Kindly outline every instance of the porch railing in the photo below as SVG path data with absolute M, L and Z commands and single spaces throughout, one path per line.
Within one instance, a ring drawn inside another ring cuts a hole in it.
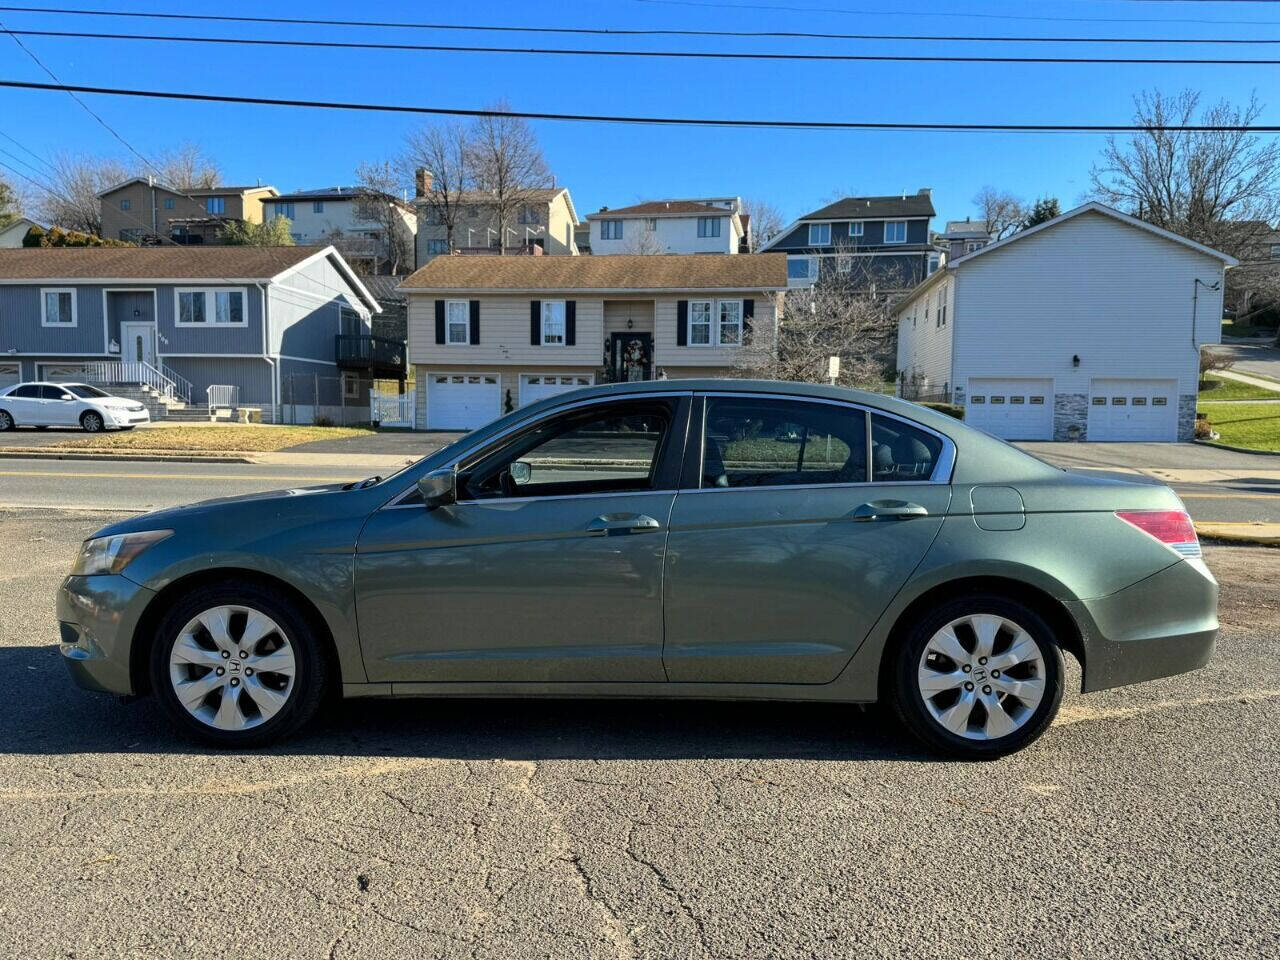
M 174 382 L 177 398 L 187 403 L 192 402 L 194 391 L 193 384 L 187 379 L 178 374 L 162 362 L 158 361 L 158 368 L 162 375 Z
M 208 410 L 211 417 L 216 409 L 225 408 L 235 410 L 238 406 L 238 386 L 232 385 L 210 385 L 206 390 Z
M 170 372 L 163 372 L 145 361 L 95 361 L 84 365 L 85 379 L 90 382 L 111 385 L 136 384 L 146 386 L 167 397 L 190 402 L 191 392 L 191 383 Z

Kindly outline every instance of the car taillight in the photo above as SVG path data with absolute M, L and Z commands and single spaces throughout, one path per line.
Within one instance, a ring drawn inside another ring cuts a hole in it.
M 1198 538 L 1189 515 L 1182 511 L 1149 510 L 1151 511 L 1117 511 L 1116 516 L 1141 530 L 1185 557 L 1201 557 L 1202 553 Z

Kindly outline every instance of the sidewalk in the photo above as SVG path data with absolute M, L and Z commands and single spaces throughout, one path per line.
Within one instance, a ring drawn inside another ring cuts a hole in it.
M 1265 389 L 1277 392 L 1277 399 L 1280 399 L 1280 381 L 1272 380 L 1261 376 L 1238 372 L 1231 370 L 1214 370 L 1214 375 L 1224 379 L 1229 379 Z M 1222 402 L 1220 401 L 1213 401 L 1209 398 L 1202 398 L 1202 402 Z

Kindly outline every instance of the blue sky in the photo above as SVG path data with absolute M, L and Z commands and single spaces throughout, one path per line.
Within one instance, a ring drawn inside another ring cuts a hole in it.
M 1280 68 L 1241 66 L 992 65 L 682 61 L 408 52 L 316 51 L 33 37 L 23 39 L 65 82 L 285 97 L 479 107 L 504 97 L 516 110 L 799 119 L 1052 122 L 1128 121 L 1135 92 L 1197 88 L 1209 99 L 1245 100 L 1255 88 L 1267 103 L 1263 121 L 1280 123 Z M 976 190 L 989 183 L 1025 196 L 1057 195 L 1067 208 L 1080 198 L 1103 141 L 1101 136 L 698 130 L 541 122 L 534 125 L 550 167 L 573 195 L 579 214 L 656 197 L 732 194 L 769 200 L 790 220 L 840 193 L 889 194 L 931 186 L 940 219 L 966 216 Z M 864 0 L 727 0 L 715 4 L 614 0 L 599 2 L 340 3 L 333 0 L 266 4 L 229 0 L 178 5 L 150 0 L 96 4 L 121 9 L 517 25 L 990 34 L 1280 38 L 1280 9 L 1270 3 L 1155 0 L 987 0 L 983 2 Z M 357 162 L 398 154 L 405 132 L 426 120 L 410 117 L 89 97 L 90 104 L 145 156 L 183 138 L 203 143 L 234 182 L 265 182 L 287 190 L 350 182 Z M 463 44 L 817 52 L 991 52 L 1025 56 L 1026 45 L 920 44 L 820 40 L 652 38 L 621 39 L 341 28 L 175 23 L 0 12 L 9 28 Z M 125 150 L 65 94 L 0 90 L 0 128 L 43 158 L 64 151 L 127 155 Z M 1087 47 L 1098 55 L 1278 57 L 1280 47 Z M 43 81 L 48 78 L 6 37 L 0 37 L 0 78 Z M 1081 47 L 1036 46 L 1047 53 L 1080 55 Z M 7 140 L 0 147 L 36 163 Z

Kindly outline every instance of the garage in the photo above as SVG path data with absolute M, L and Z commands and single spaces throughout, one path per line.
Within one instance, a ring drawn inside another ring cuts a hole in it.
M 0 363 L 0 391 L 21 381 L 20 366 L 18 363 Z
M 1053 440 L 1053 380 L 1049 378 L 969 378 L 965 412 L 966 423 L 1000 438 L 1014 440 Z
M 1168 442 L 1177 440 L 1176 380 L 1096 378 L 1091 381 L 1087 434 L 1088 441 L 1153 441 Z
M 468 430 L 481 426 L 498 417 L 502 413 L 499 379 L 497 373 L 477 374 L 428 374 L 427 393 L 427 429 Z
M 55 363 L 39 363 L 37 367 L 37 380 L 49 382 L 81 382 L 85 380 L 85 365 L 81 364 Z
M 520 378 L 520 405 L 524 406 L 543 399 L 591 385 L 594 379 L 593 375 L 522 374 Z

